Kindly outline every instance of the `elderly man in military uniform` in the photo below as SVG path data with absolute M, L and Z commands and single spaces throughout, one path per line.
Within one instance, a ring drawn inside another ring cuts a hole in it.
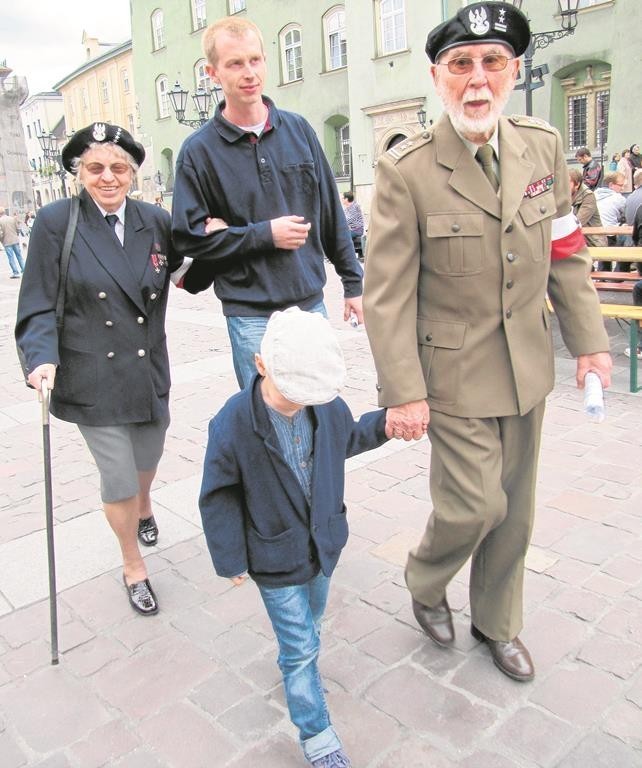
M 546 292 L 555 306 L 566 345 L 577 361 L 577 385 L 582 388 L 587 371 L 596 371 L 605 387 L 610 384 L 611 359 L 596 294 L 591 284 L 589 256 L 571 208 L 567 170 L 559 133 L 539 119 L 500 116 L 515 82 L 521 56 L 531 39 L 527 18 L 507 2 L 470 4 L 429 33 L 426 46 L 433 81 L 446 111 L 434 127 L 394 147 L 379 160 L 371 218 L 365 297 L 366 325 L 377 369 L 379 397 L 394 435 L 405 440 L 419 439 L 426 430 L 432 445 L 430 482 L 433 510 L 420 544 L 410 553 L 405 574 L 416 619 L 427 635 L 441 647 L 454 643 L 454 629 L 445 589 L 471 555 L 470 604 L 473 636 L 486 644 L 500 671 L 519 681 L 532 680 L 535 667 L 521 639 L 524 560 L 533 522 L 535 481 L 545 397 L 554 385 L 553 351 Z

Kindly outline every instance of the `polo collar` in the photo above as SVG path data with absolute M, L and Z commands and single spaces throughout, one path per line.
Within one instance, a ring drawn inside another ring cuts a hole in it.
M 221 136 L 224 139 L 230 143 L 234 143 L 245 137 L 255 135 L 246 131 L 227 120 L 223 115 L 223 111 L 226 102 L 222 101 L 217 107 L 212 119 L 215 128 Z M 268 114 L 265 126 L 262 135 L 271 130 L 277 129 L 281 122 L 279 112 L 272 100 L 265 96 L 262 96 L 262 100 L 268 109 Z

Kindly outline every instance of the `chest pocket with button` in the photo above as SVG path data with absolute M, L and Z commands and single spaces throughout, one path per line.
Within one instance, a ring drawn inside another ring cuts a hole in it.
M 530 254 L 533 261 L 541 261 L 550 256 L 551 225 L 552 219 L 556 214 L 556 207 L 555 200 L 552 190 L 533 198 L 525 197 L 519 209 L 519 214 L 526 227 L 525 245 L 530 249 Z
M 429 214 L 426 219 L 427 259 L 429 268 L 436 273 L 455 276 L 465 276 L 477 274 L 481 271 L 484 260 L 482 237 L 483 233 L 483 214 L 478 212 L 453 212 L 450 213 Z

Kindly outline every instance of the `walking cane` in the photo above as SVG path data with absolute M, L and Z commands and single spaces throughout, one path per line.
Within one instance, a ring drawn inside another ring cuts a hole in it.
M 46 522 L 49 580 L 50 621 L 52 665 L 58 665 L 57 601 L 55 563 L 52 482 L 50 436 L 49 392 L 46 380 L 42 379 L 41 384 L 42 425 L 43 437 Z

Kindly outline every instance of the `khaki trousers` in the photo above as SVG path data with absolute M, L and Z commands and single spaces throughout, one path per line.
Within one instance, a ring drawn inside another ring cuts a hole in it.
M 433 510 L 419 546 L 410 552 L 406 569 L 406 581 L 413 598 L 428 606 L 435 606 L 444 597 L 447 585 L 471 555 L 470 598 L 472 622 L 488 637 L 502 641 L 512 640 L 521 631 L 524 560 L 531 534 L 534 514 L 535 488 L 541 429 L 545 405 L 544 400 L 526 415 L 477 419 L 455 417 L 432 411 L 428 433 L 432 446 L 430 481 Z

